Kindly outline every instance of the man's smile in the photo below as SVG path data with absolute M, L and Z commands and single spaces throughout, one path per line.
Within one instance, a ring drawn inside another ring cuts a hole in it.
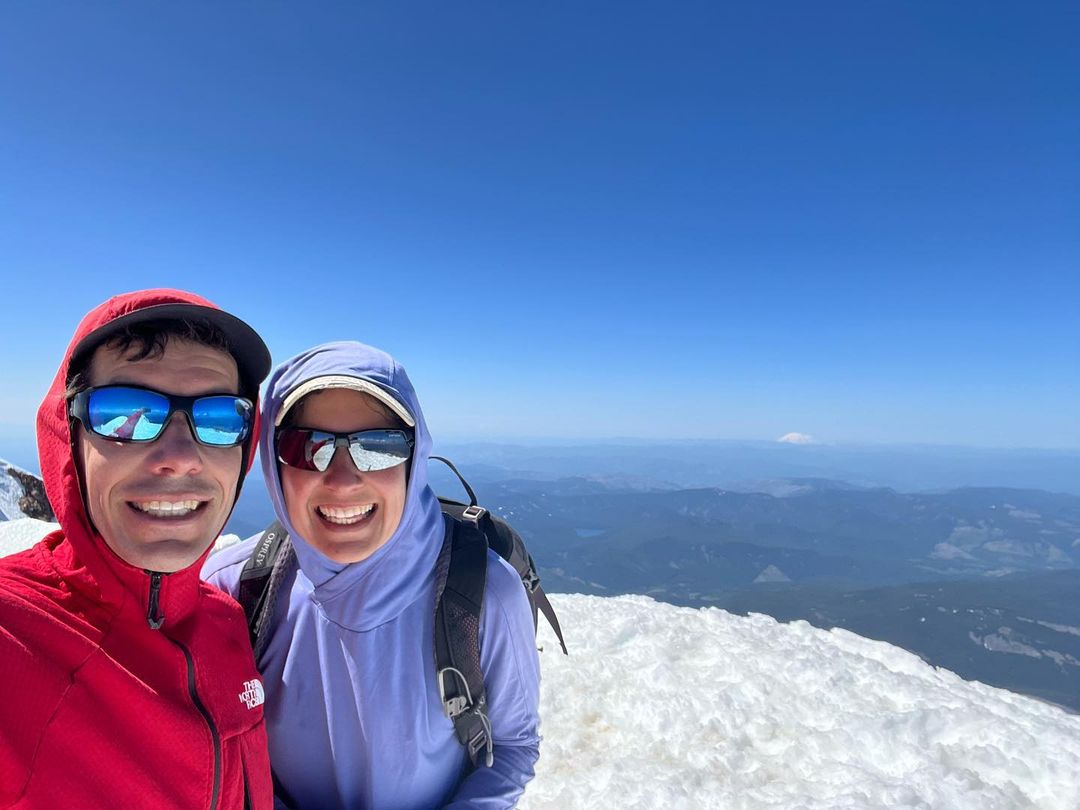
M 150 516 L 164 518 L 177 518 L 184 517 L 202 508 L 208 501 L 193 499 L 168 501 L 164 500 L 132 501 L 128 502 L 131 507 Z

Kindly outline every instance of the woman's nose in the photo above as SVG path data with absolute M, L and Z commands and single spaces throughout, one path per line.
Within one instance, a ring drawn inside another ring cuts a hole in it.
M 352 460 L 348 446 L 337 446 L 330 464 L 324 474 L 324 483 L 333 486 L 344 486 L 353 484 L 361 480 L 361 474 Z

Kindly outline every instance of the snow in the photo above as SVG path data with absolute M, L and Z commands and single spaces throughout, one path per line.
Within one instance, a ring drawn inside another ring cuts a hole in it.
M 49 533 L 59 528 L 58 524 L 23 517 L 16 520 L 0 521 L 0 557 L 6 556 L 28 548 Z
M 796 432 L 790 432 L 778 438 L 776 442 L 800 445 L 815 444 L 816 442 L 812 435 Z
M 895 647 L 841 630 L 823 631 L 802 622 L 783 624 L 764 616 L 737 617 L 715 608 L 678 608 L 641 596 L 603 597 L 552 594 L 571 653 L 563 657 L 551 630 L 542 621 L 538 640 L 543 672 L 541 708 L 543 742 L 536 775 L 520 804 L 521 810 L 562 810 L 579 807 L 666 808 L 741 810 L 848 810 L 882 808 L 969 810 L 1074 810 L 1080 806 L 1080 718 L 1049 704 L 962 679 Z M 51 524 L 22 520 L 0 524 L 0 554 L 28 546 L 48 530 Z
M 242 541 L 238 535 L 232 534 L 226 534 L 220 536 L 214 545 L 214 553 L 225 549 Z
M 0 557 L 6 556 L 28 548 L 49 533 L 59 528 L 58 524 L 38 520 L 30 518 L 21 518 L 16 520 L 0 521 Z M 234 534 L 227 534 L 221 536 L 215 544 L 215 552 L 240 542 L 241 538 Z
M 1076 627 L 1068 625 L 1064 625 L 1040 620 L 1035 620 L 1022 617 L 1017 617 L 1020 621 L 1037 624 L 1060 633 L 1065 633 L 1080 636 L 1080 627 Z
M 1028 656 L 1036 659 L 1041 658 L 1043 654 L 1035 648 L 1022 642 L 1018 638 L 1014 638 L 1014 631 L 1008 627 L 1000 627 L 998 633 L 985 635 L 981 637 L 969 631 L 969 638 L 975 643 L 984 647 L 989 651 Z
M 770 564 L 758 574 L 754 581 L 759 584 L 770 583 L 776 583 L 791 582 L 790 578 L 780 569 L 776 566 Z
M 932 559 L 950 560 L 957 559 L 975 560 L 973 556 L 959 547 L 947 542 L 943 542 L 935 545 L 934 549 L 930 555 Z
M 895 647 L 841 630 L 822 631 L 802 621 L 784 625 L 764 616 L 737 617 L 715 608 L 678 608 L 638 596 L 608 598 L 555 594 L 552 599 L 566 633 L 571 657 L 562 656 L 551 632 L 541 622 L 543 746 L 537 774 L 520 807 L 529 810 L 595 806 L 836 810 L 840 808 L 939 808 L 979 810 L 1080 807 L 1080 718 L 1048 704 L 959 678 Z

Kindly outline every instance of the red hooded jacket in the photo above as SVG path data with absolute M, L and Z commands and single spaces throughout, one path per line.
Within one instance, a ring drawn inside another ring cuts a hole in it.
M 243 611 L 228 595 L 199 581 L 205 555 L 188 568 L 160 576 L 159 607 L 165 622 L 153 630 L 147 620 L 152 575 L 121 560 L 92 528 L 83 503 L 71 441 L 64 390 L 72 350 L 85 335 L 128 312 L 163 303 L 213 304 L 185 292 L 157 290 L 117 296 L 86 315 L 38 412 L 37 437 L 44 483 L 61 528 L 27 551 L 0 560 L 0 800 L 0 808 L 257 808 L 271 808 L 273 803 L 260 682 L 249 644 Z

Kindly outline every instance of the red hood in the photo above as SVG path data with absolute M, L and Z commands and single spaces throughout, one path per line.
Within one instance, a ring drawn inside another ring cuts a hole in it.
M 37 439 L 42 476 L 49 501 L 53 508 L 72 557 L 64 562 L 72 569 L 86 569 L 104 601 L 118 604 L 126 591 L 135 593 L 145 602 L 146 573 L 123 561 L 107 546 L 91 525 L 82 496 L 73 450 L 65 396 L 68 371 L 73 351 L 82 339 L 109 322 L 135 311 L 163 304 L 187 303 L 217 309 L 216 305 L 201 297 L 184 291 L 168 289 L 153 289 L 133 292 L 115 296 L 89 312 L 80 323 L 67 349 L 63 360 L 37 414 Z M 210 550 L 192 565 L 167 577 L 168 586 L 162 594 L 171 604 L 164 605 L 166 620 L 180 617 L 193 603 L 202 562 Z M 253 461 L 252 444 L 258 439 L 257 421 L 244 447 L 244 464 L 241 474 L 241 482 Z M 60 555 L 63 550 L 59 545 L 55 552 Z M 50 544 L 60 541 L 55 536 Z

